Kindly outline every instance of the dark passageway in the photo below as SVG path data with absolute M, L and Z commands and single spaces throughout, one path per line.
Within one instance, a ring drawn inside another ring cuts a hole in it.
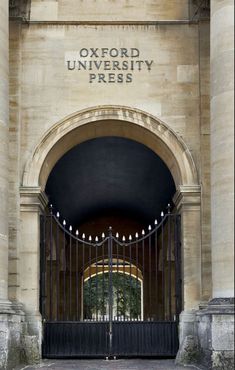
M 57 163 L 49 176 L 46 188 L 46 192 L 55 209 L 60 211 L 62 218 L 66 219 L 67 223 L 86 232 L 99 234 L 111 225 L 119 232 L 134 232 L 152 222 L 159 216 L 162 210 L 165 212 L 167 204 L 171 201 L 175 191 L 175 185 L 171 174 L 164 162 L 152 151 L 144 145 L 132 140 L 118 137 L 103 137 L 86 141 L 67 152 Z

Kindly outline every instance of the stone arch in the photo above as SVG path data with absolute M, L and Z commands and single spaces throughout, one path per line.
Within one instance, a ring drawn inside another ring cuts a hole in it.
M 48 176 L 56 162 L 69 150 L 76 145 L 90 139 L 105 136 L 116 136 L 129 138 L 145 145 L 155 152 L 167 165 L 173 176 L 177 190 L 173 200 L 177 211 L 181 214 L 182 270 L 182 284 L 184 307 L 185 312 L 196 307 L 201 300 L 201 219 L 200 213 L 201 201 L 201 192 L 196 168 L 191 153 L 182 139 L 167 125 L 155 117 L 141 110 L 120 106 L 103 106 L 86 109 L 71 115 L 56 124 L 45 134 L 27 162 L 23 175 L 22 186 L 20 190 L 21 202 L 21 225 L 22 229 L 21 248 L 24 257 L 20 259 L 21 283 L 21 299 L 30 318 L 30 329 L 41 341 L 41 319 L 39 308 L 40 285 L 39 283 L 40 265 L 39 261 L 40 251 L 40 214 L 46 206 L 47 200 L 44 191 Z M 30 269 L 26 268 L 30 263 Z
M 27 163 L 24 171 L 22 183 L 23 187 L 40 187 L 44 190 L 48 176 L 56 163 L 66 152 L 76 145 L 82 142 L 96 137 L 107 136 L 116 136 L 129 138 L 145 145 L 155 152 L 166 164 L 171 172 L 177 187 L 181 185 L 191 186 L 198 184 L 198 178 L 196 168 L 191 154 L 181 137 L 174 132 L 170 127 L 157 118 L 147 113 L 140 110 L 122 106 L 99 106 L 80 111 L 67 117 L 56 124 L 46 132 Z

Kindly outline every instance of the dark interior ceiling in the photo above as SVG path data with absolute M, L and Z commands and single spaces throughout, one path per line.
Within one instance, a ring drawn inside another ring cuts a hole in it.
M 128 139 L 117 137 L 103 137 L 90 140 L 78 145 L 65 154 L 56 164 L 49 177 L 46 187 L 46 192 L 55 211 L 59 211 L 61 215 L 67 222 L 75 227 L 87 222 L 91 222 L 98 217 L 107 217 L 109 214 L 128 217 L 143 224 L 153 222 L 155 218 L 159 218 L 161 211 L 166 209 L 167 204 L 171 201 L 175 191 L 175 185 L 171 174 L 164 162 L 151 150 L 144 145 Z

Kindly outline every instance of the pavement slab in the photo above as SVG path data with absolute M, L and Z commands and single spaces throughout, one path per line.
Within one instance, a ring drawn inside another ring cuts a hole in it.
M 175 365 L 174 360 L 159 360 L 137 359 L 130 359 L 126 360 L 122 359 L 118 359 L 116 360 L 52 360 L 44 360 L 39 364 L 34 366 L 30 365 L 18 367 L 12 370 L 33 370 L 37 369 L 44 370 L 105 370 L 185 370 L 200 369 L 194 366 L 189 366 L 185 367 L 183 366 Z

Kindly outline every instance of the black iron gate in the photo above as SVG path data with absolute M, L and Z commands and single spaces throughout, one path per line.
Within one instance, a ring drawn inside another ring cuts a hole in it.
M 121 237 L 110 228 L 107 235 L 102 234 L 101 238 L 82 235 L 77 231 L 73 231 L 71 226 L 67 230 L 65 221 L 61 224 L 59 220 L 59 214 L 53 215 L 52 208 L 50 214 L 41 216 L 41 244 L 40 307 L 43 320 L 43 343 L 42 348 L 43 356 L 49 358 L 76 357 L 176 356 L 178 348 L 178 321 L 181 308 L 181 285 L 180 216 L 169 211 L 164 216 L 162 212 L 160 223 L 155 222 L 154 227 L 149 226 L 147 233 L 143 230 L 133 236 Z

